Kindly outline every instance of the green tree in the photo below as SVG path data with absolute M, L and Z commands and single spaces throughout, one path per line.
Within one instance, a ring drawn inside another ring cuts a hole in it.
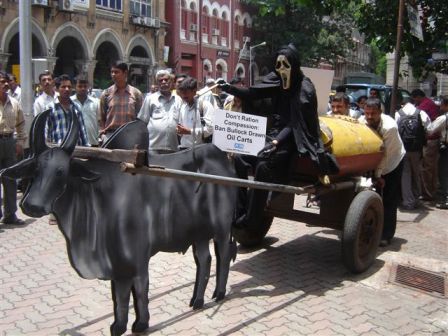
M 308 0 L 245 0 L 241 1 L 258 9 L 258 17 L 254 22 L 257 41 L 267 41 L 272 50 L 265 50 L 270 54 L 281 45 L 293 42 L 298 46 L 302 55 L 303 65 L 314 66 L 322 60 L 334 65 L 338 57 L 344 57 L 346 53 L 352 46 L 351 32 L 353 31 L 354 19 L 353 14 L 357 9 L 356 3 L 352 1 L 345 1 L 343 7 L 339 1 L 332 0 L 328 1 Z
M 423 16 L 422 25 L 424 41 L 421 41 L 410 33 L 409 20 L 405 9 L 403 24 L 403 37 L 401 47 L 401 56 L 407 54 L 415 76 L 418 78 L 424 78 L 429 71 L 439 71 L 444 73 L 448 73 L 448 62 L 431 62 L 432 53 L 440 49 L 441 45 L 445 44 L 448 39 L 447 19 L 448 17 L 448 1 L 432 0 L 415 0 L 415 4 L 420 6 Z M 396 44 L 396 35 L 398 15 L 398 7 L 399 1 L 395 0 L 376 0 L 374 1 L 366 1 L 360 2 L 359 12 L 356 18 L 357 25 L 370 41 L 374 41 L 381 52 L 392 52 Z

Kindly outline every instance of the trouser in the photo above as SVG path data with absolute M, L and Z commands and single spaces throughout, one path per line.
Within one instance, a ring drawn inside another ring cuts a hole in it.
M 437 197 L 439 202 L 444 203 L 442 202 L 448 203 L 448 148 L 445 149 L 440 151 L 439 159 L 438 164 L 438 170 L 439 184 L 437 192 Z
M 3 214 L 5 218 L 9 218 L 14 217 L 17 210 L 17 184 L 15 179 L 2 178 L 3 194 L 3 199 L 0 191 L 0 201 L 2 201 L 3 209 Z M 12 137 L 10 138 L 0 138 L 0 169 L 8 168 L 13 165 L 17 162 L 16 155 L 16 140 Z
M 434 139 L 428 140 L 426 145 L 423 149 L 423 155 L 421 173 L 421 186 L 422 196 L 427 199 L 431 199 L 434 198 L 437 189 L 438 181 L 438 165 L 437 165 L 439 154 L 439 139 Z
M 418 199 L 421 194 L 420 173 L 420 167 L 422 154 L 419 150 L 418 152 L 406 152 L 406 153 L 403 159 L 403 170 L 401 180 L 401 188 L 403 203 L 404 206 L 410 207 L 414 207 L 416 204 Z
M 254 169 L 254 179 L 258 181 L 276 183 L 287 183 L 291 161 L 296 154 L 295 145 L 293 141 L 289 141 L 273 152 L 269 158 L 262 158 L 253 156 L 237 155 L 235 158 L 235 167 L 238 178 L 248 179 L 248 173 L 250 169 Z M 269 191 L 256 189 L 239 188 L 237 210 L 237 218 L 246 214 L 246 221 L 248 226 L 256 226 L 261 222 Z
M 384 224 L 383 228 L 382 239 L 389 240 L 393 238 L 396 230 L 397 214 L 397 210 L 400 196 L 401 178 L 403 167 L 403 159 L 398 166 L 394 170 L 387 174 L 382 176 L 385 181 L 385 185 L 382 191 L 383 204 L 384 214 Z

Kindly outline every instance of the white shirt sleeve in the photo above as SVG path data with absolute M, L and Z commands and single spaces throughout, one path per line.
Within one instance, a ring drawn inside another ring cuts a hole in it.
M 437 133 L 442 131 L 446 125 L 447 114 L 440 116 L 429 125 L 427 130 L 430 135 Z

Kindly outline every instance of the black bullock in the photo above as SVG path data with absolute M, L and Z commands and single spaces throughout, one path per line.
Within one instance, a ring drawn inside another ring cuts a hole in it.
M 66 240 L 68 253 L 71 264 L 81 277 L 88 279 L 95 278 L 112 281 L 112 295 L 114 303 L 114 322 L 111 326 L 111 335 L 121 335 L 126 331 L 130 293 L 132 292 L 135 304 L 136 320 L 132 327 L 133 333 L 147 330 L 149 321 L 148 300 L 148 264 L 150 257 L 160 251 L 170 252 L 185 251 L 192 245 L 197 269 L 194 290 L 190 305 L 195 309 L 202 307 L 204 302 L 204 294 L 210 273 L 211 259 L 208 242 L 213 238 L 217 260 L 217 274 L 216 287 L 213 296 L 217 301 L 224 298 L 230 262 L 236 256 L 236 245 L 231 236 L 231 223 L 234 213 L 236 189 L 212 184 L 201 184 L 196 182 L 122 173 L 118 164 L 99 159 L 82 160 L 71 157 L 78 137 L 77 117 L 73 117 L 68 135 L 60 147 L 48 148 L 45 143 L 44 128 L 48 113 L 44 112 L 34 120 L 30 133 L 32 157 L 4 170 L 1 175 L 8 178 L 27 177 L 32 180 L 23 197 L 20 205 L 24 213 L 32 217 L 39 217 L 53 213 Z M 234 177 L 234 172 L 224 153 L 210 143 L 182 152 L 151 157 L 151 163 L 176 169 Z M 140 129 L 143 137 L 147 137 L 146 126 L 133 123 Z

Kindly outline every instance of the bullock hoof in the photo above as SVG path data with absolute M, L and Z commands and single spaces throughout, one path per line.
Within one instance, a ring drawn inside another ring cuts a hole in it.
M 212 298 L 216 300 L 214 301 L 220 301 L 224 299 L 225 295 L 225 291 L 223 292 L 218 292 L 215 290 L 213 294 Z
M 148 328 L 149 330 L 149 323 L 147 322 L 141 322 L 135 321 L 132 326 L 132 332 L 135 333 L 140 333 L 146 331 Z
M 126 331 L 126 325 L 119 324 L 115 322 L 110 326 L 110 332 L 112 336 L 119 336 L 123 335 Z
M 204 299 L 203 298 L 201 299 L 192 299 L 190 302 L 190 307 L 193 307 L 194 310 L 201 309 L 203 307 L 204 303 Z

